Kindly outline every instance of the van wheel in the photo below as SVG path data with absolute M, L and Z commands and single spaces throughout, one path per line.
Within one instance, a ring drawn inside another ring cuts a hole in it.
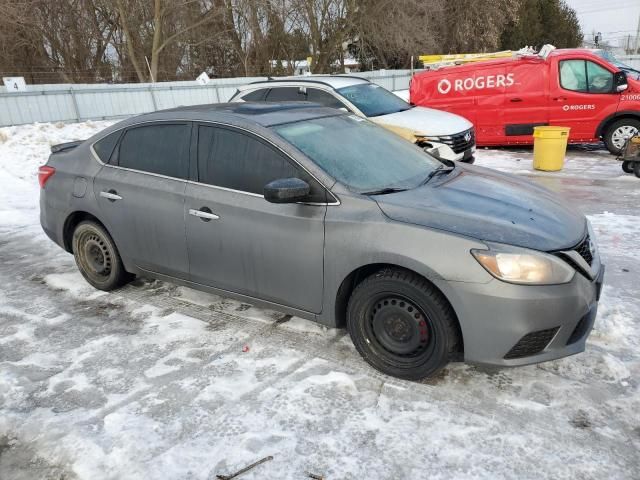
M 133 279 L 133 275 L 125 271 L 118 251 L 112 239 L 106 230 L 96 222 L 90 221 L 83 221 L 75 228 L 72 240 L 72 249 L 76 263 L 81 273 L 88 283 L 100 290 L 109 291 L 119 288 Z
M 357 350 L 371 366 L 386 374 L 408 380 L 417 380 L 433 376 L 449 362 L 459 343 L 458 327 L 454 312 L 445 298 L 429 283 L 414 273 L 399 269 L 384 269 L 364 279 L 354 290 L 347 305 L 347 328 Z
M 627 161 L 623 161 L 622 164 L 622 170 L 626 173 L 634 173 L 634 171 L 633 162 Z
M 633 163 L 633 170 L 636 177 L 640 178 L 640 161 L 637 161 Z
M 640 120 L 632 118 L 623 118 L 611 124 L 607 130 L 603 138 L 606 147 L 612 154 L 619 155 L 626 141 L 626 139 L 639 134 L 640 130 Z

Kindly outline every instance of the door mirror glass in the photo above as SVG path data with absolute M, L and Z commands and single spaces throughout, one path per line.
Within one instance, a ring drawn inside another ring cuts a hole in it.
M 275 180 L 267 184 L 264 188 L 264 197 L 268 202 L 275 203 L 293 203 L 304 200 L 308 197 L 310 191 L 310 187 L 308 183 L 298 178 L 287 178 Z
M 624 91 L 628 88 L 627 79 L 626 73 L 623 71 L 621 71 L 614 74 L 614 90 L 612 91 L 619 93 Z

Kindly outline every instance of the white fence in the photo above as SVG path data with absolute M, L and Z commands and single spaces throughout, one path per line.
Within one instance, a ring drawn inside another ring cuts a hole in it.
M 632 67 L 632 68 L 640 70 L 640 55 L 629 55 L 625 56 L 618 57 L 618 58 L 621 62 L 626 64 Z
M 38 122 L 76 121 L 119 118 L 178 106 L 225 102 L 233 95 L 238 86 L 261 80 L 266 80 L 266 77 L 238 77 L 240 78 L 214 79 L 206 86 L 199 85 L 195 82 L 167 82 L 159 83 L 111 85 L 103 84 L 79 84 L 29 85 L 24 92 L 7 93 L 4 87 L 0 86 L 0 127 Z M 368 79 L 392 91 L 408 89 L 411 76 L 411 70 L 365 71 L 354 74 Z M 640 55 L 630 55 L 618 58 L 623 62 L 640 70 Z
M 111 85 L 103 84 L 89 84 L 27 85 L 27 91 L 10 93 L 0 86 L 0 127 L 38 122 L 77 121 L 119 118 L 178 106 L 225 102 L 234 94 L 238 86 L 261 80 L 266 80 L 266 77 L 241 77 L 243 78 L 214 79 L 208 84 L 203 86 L 193 82 L 167 82 L 159 83 Z M 411 76 L 411 70 L 384 71 L 361 72 L 354 75 L 366 78 L 390 90 L 407 90 Z

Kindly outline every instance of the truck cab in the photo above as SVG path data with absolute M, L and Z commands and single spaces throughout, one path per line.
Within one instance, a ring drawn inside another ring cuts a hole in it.
M 535 55 L 523 55 L 442 68 L 417 74 L 413 79 L 410 88 L 410 101 L 415 104 L 446 110 L 466 117 L 476 126 L 477 144 L 483 146 L 533 144 L 532 134 L 534 126 L 553 125 L 570 127 L 569 143 L 591 143 L 603 140 L 611 153 L 618 154 L 626 139 L 640 131 L 640 82 L 635 76 L 629 75 L 591 49 L 561 49 L 551 51 L 546 57 Z

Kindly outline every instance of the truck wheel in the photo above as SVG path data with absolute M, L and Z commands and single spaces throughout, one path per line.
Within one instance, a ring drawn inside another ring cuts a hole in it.
M 603 138 L 605 145 L 610 152 L 611 153 L 616 155 L 620 154 L 622 149 L 624 146 L 626 139 L 639 134 L 640 130 L 640 120 L 632 118 L 625 118 L 614 122 L 609 127 L 605 133 Z
M 623 161 L 622 164 L 622 170 L 626 173 L 634 173 L 633 162 L 627 161 Z
M 347 328 L 357 350 L 371 366 L 386 374 L 408 380 L 417 380 L 432 376 L 446 365 L 459 344 L 458 324 L 453 311 L 446 299 L 429 283 L 414 273 L 399 269 L 384 269 L 364 279 L 354 290 L 347 305 Z
M 118 288 L 131 281 L 134 276 L 125 270 L 118 251 L 112 239 L 106 230 L 96 222 L 90 221 L 83 221 L 75 228 L 72 241 L 72 249 L 76 263 L 83 277 L 95 288 L 106 291 L 110 291 Z
M 640 178 L 640 161 L 635 161 L 637 162 L 633 162 L 633 170 L 636 177 Z

